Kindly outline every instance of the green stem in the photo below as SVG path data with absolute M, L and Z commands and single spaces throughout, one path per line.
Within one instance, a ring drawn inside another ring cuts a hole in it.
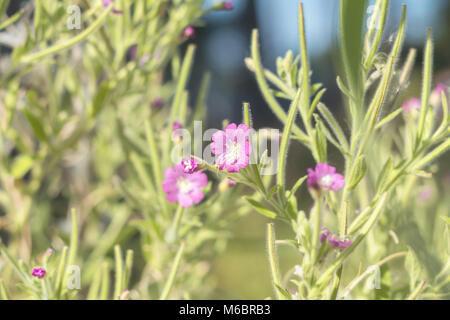
M 277 254 L 275 244 L 276 237 L 275 236 L 274 226 L 272 222 L 267 225 L 267 246 L 269 262 L 272 279 L 274 286 L 275 294 L 276 292 L 277 299 L 281 300 L 285 300 L 285 298 L 279 291 L 278 287 L 281 288 L 281 284 L 278 266 Z
M 174 282 L 176 274 L 178 270 L 184 250 L 185 245 L 183 241 L 177 253 L 175 258 L 174 263 L 170 272 L 169 277 L 160 296 L 160 300 L 166 300 L 169 294 Z
M 99 17 L 95 22 L 90 25 L 87 29 L 78 35 L 64 42 L 35 53 L 28 55 L 23 57 L 21 61 L 23 63 L 29 63 L 33 61 L 69 48 L 85 39 L 92 33 L 101 25 L 108 15 L 111 10 L 112 10 L 112 6 L 109 6 Z

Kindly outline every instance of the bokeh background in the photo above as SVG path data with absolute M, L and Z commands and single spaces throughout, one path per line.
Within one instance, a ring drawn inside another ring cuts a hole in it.
M 262 60 L 265 67 L 275 72 L 275 58 L 284 55 L 287 50 L 291 50 L 297 55 L 299 51 L 298 30 L 298 0 L 233 0 L 235 10 L 228 12 L 213 12 L 206 17 L 206 27 L 197 27 L 194 41 L 198 46 L 194 72 L 191 82 L 191 89 L 196 93 L 203 72 L 210 71 L 212 75 L 212 84 L 208 99 L 208 126 L 218 128 L 224 118 L 240 122 L 242 101 L 251 103 L 255 126 L 280 128 L 280 124 L 266 105 L 258 89 L 253 74 L 246 69 L 244 58 L 250 55 L 250 37 L 253 27 L 260 30 Z M 272 295 L 269 270 L 265 252 L 265 219 L 257 214 L 250 214 L 235 225 L 232 239 L 226 252 L 214 262 L 213 277 L 217 284 L 216 298 L 232 298 L 255 299 Z M 412 46 L 418 50 L 415 69 L 408 90 L 403 96 L 403 100 L 420 93 L 422 54 L 428 26 L 432 28 L 435 43 L 434 64 L 434 82 L 449 82 L 450 62 L 450 1 L 444 0 L 396 0 L 391 2 L 387 22 L 386 33 L 381 46 L 389 49 L 399 23 L 402 3 L 407 4 L 407 29 L 403 57 Z M 343 100 L 335 81 L 340 69 L 338 49 L 339 0 L 303 0 L 306 20 L 307 43 L 313 72 L 311 81 L 323 83 L 327 90 L 322 101 L 336 113 L 345 128 Z M 292 184 L 315 163 L 305 148 L 295 142 L 290 151 L 288 184 Z M 298 258 L 291 249 L 280 247 L 279 251 L 282 273 L 297 263 Z M 309 196 L 306 191 L 299 198 L 300 207 L 309 207 Z M 277 231 L 279 238 L 287 237 L 289 231 L 279 224 Z M 445 171 L 450 170 L 448 154 L 440 163 L 447 163 Z M 331 152 L 329 162 L 339 161 L 338 156 L 334 160 Z M 366 19 L 371 15 L 369 8 Z M 210 4 L 218 1 L 208 0 Z
M 198 47 L 189 89 L 194 93 L 198 91 L 202 75 L 207 71 L 211 72 L 212 81 L 208 99 L 208 116 L 207 127 L 219 128 L 224 118 L 237 122 L 241 120 L 241 106 L 244 101 L 251 103 L 255 127 L 281 127 L 262 98 L 253 75 L 245 66 L 244 59 L 250 52 L 250 37 L 253 27 L 260 30 L 262 60 L 266 68 L 275 71 L 275 59 L 291 49 L 296 55 L 299 51 L 297 19 L 298 15 L 298 0 L 233 0 L 234 10 L 210 13 L 205 19 L 205 26 L 196 26 L 195 38 L 190 41 L 196 43 Z M 266 219 L 255 213 L 240 220 L 234 227 L 233 236 L 225 253 L 215 260 L 211 280 L 216 282 L 218 289 L 212 298 L 227 299 L 258 299 L 272 295 L 272 289 L 265 247 L 265 229 Z M 418 94 L 421 80 L 422 53 L 428 27 L 432 27 L 435 44 L 434 61 L 434 83 L 450 81 L 450 0 L 393 0 L 390 5 L 386 32 L 381 47 L 389 48 L 399 22 L 402 3 L 407 5 L 407 30 L 404 50 L 414 46 L 418 51 L 415 67 L 408 90 L 403 96 L 403 100 Z M 306 20 L 307 44 L 313 72 L 312 81 L 321 83 L 328 89 L 322 100 L 338 117 L 345 128 L 343 101 L 335 81 L 340 69 L 338 47 L 339 0 L 303 0 Z M 298 144 L 293 144 L 289 155 L 287 184 L 291 185 L 315 163 L 307 150 Z M 292 249 L 279 247 L 281 272 L 290 268 L 299 261 Z M 310 197 L 305 190 L 299 197 L 299 205 L 305 209 L 310 205 Z M 288 230 L 279 225 L 277 229 L 277 238 L 291 237 Z M 14 0 L 9 14 L 17 10 L 26 0 Z M 445 171 L 450 170 L 448 153 L 442 161 Z M 219 0 L 206 0 L 207 7 Z M 334 160 L 331 152 L 329 162 L 339 161 L 338 156 Z M 366 19 L 370 16 L 369 8 Z

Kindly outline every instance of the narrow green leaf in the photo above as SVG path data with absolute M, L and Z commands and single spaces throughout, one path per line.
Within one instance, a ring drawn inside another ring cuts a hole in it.
M 361 94 L 361 79 L 360 66 L 362 62 L 362 35 L 363 21 L 365 14 L 366 1 L 364 0 L 357 1 L 349 0 L 341 0 L 340 13 L 340 24 L 341 52 L 346 75 L 346 81 L 349 85 L 350 91 L 357 94 Z
M 330 111 L 324 104 L 320 103 L 319 103 L 317 107 L 319 111 L 323 117 L 325 119 L 332 130 L 334 134 L 345 150 L 349 149 L 348 143 L 346 138 L 344 132 L 331 112 Z
M 101 84 L 96 93 L 93 100 L 92 104 L 91 117 L 94 118 L 98 115 L 105 105 L 109 94 L 111 89 L 111 83 L 107 81 Z
M 382 1 L 377 1 L 376 5 L 379 7 L 374 10 L 370 23 L 368 37 L 370 37 L 371 31 L 376 30 L 375 38 L 374 39 L 370 46 L 370 50 L 366 58 L 364 65 L 365 68 L 368 69 L 372 66 L 374 57 L 377 51 L 385 28 L 387 13 L 389 5 L 389 0 L 380 0 Z M 367 39 L 367 41 L 371 42 L 371 39 Z M 380 13 L 379 15 L 376 13 Z
M 106 262 L 104 262 L 101 269 L 102 269 L 102 279 L 100 293 L 100 300 L 104 300 L 108 299 L 110 283 L 109 275 L 110 267 L 109 269 L 109 264 Z
M 392 157 L 389 157 L 389 158 L 385 163 L 379 175 L 378 176 L 375 189 L 379 192 L 379 191 L 383 190 L 384 185 L 390 180 L 390 176 L 392 171 L 394 167 L 394 165 Z
M 280 144 L 279 159 L 278 163 L 277 184 L 281 186 L 279 193 L 280 199 L 284 199 L 285 174 L 285 170 L 287 158 L 288 146 L 297 111 L 297 107 L 300 100 L 301 90 L 298 90 L 296 97 L 291 104 L 288 115 L 285 125 Z
M 421 105 L 419 121 L 418 129 L 417 133 L 416 148 L 423 137 L 424 132 L 424 128 L 428 107 L 432 76 L 433 52 L 433 47 L 432 34 L 431 29 L 428 29 L 426 44 L 425 46 L 424 63 L 422 82 Z
M 0 26 L 0 30 L 2 30 L 8 27 L 17 21 L 22 15 L 24 11 L 24 9 L 22 9 L 20 10 L 12 16 L 6 20 L 1 23 Z
M 171 109 L 169 121 L 169 126 L 179 117 L 180 113 L 180 109 L 183 96 L 183 92 L 185 91 L 186 86 L 189 79 L 190 73 L 192 67 L 196 46 L 191 44 L 189 45 L 187 50 L 182 64 L 180 76 L 179 76 L 175 93 Z M 177 119 L 183 121 L 185 119 Z
M 376 124 L 375 129 L 379 129 L 383 127 L 383 126 L 387 124 L 391 121 L 395 119 L 398 115 L 402 113 L 403 109 L 404 108 L 398 108 L 398 109 L 392 112 L 381 120 Z
M 27 107 L 23 111 L 30 125 L 34 135 L 35 135 L 38 140 L 47 142 L 50 140 L 49 139 L 41 122 Z
M 128 289 L 132 269 L 133 265 L 133 259 L 134 253 L 133 255 L 133 250 L 127 250 L 125 261 L 124 283 L 123 286 L 124 289 Z
M 58 52 L 67 49 L 80 42 L 87 38 L 91 34 L 102 24 L 107 17 L 110 11 L 112 10 L 113 6 L 111 5 L 106 8 L 103 13 L 99 16 L 95 22 L 94 22 L 87 28 L 82 32 L 76 36 L 64 42 L 45 49 L 41 51 L 22 57 L 21 62 L 24 63 L 29 63 L 33 61 L 44 57 Z
M 180 248 L 179 248 L 175 258 L 168 278 L 160 296 L 160 300 L 166 300 L 169 294 L 174 282 L 176 274 L 178 270 L 184 250 L 185 243 L 183 242 L 182 241 Z
M 8 292 L 5 284 L 3 279 L 0 279 L 0 299 L 3 300 L 10 300 L 10 296 Z
M 114 298 L 115 300 L 119 300 L 121 295 L 123 291 L 123 287 L 122 286 L 124 282 L 123 273 L 123 267 L 122 254 L 121 249 L 119 245 L 115 245 L 114 248 L 115 270 L 115 281 L 114 294 Z
M 254 29 L 252 33 L 252 40 L 251 49 L 252 59 L 254 64 L 255 70 L 255 76 L 262 94 L 265 100 L 268 104 L 271 109 L 278 118 L 284 123 L 286 122 L 287 116 L 283 109 L 271 92 L 265 78 L 260 56 L 259 50 L 258 39 L 258 30 Z M 296 126 L 295 125 L 293 130 L 298 139 L 303 143 L 307 145 L 309 140 L 303 131 Z
M 28 155 L 22 154 L 15 158 L 15 159 L 12 165 L 11 170 L 11 174 L 14 178 L 19 179 L 21 179 L 32 167 L 34 163 L 34 159 Z
M 367 167 L 364 155 L 360 155 L 356 160 L 356 163 L 349 180 L 349 185 L 348 189 L 349 191 L 354 189 L 364 177 L 366 173 L 367 169 Z
M 59 262 L 55 280 L 54 289 L 56 299 L 59 299 L 61 296 L 63 285 L 63 281 L 64 271 L 66 268 L 66 263 L 68 248 L 67 246 L 64 246 L 61 254 Z
M 160 161 L 160 157 L 153 132 L 150 121 L 146 120 L 145 122 L 145 126 L 147 138 L 148 143 L 150 151 L 150 157 L 152 165 L 153 173 L 159 197 L 159 202 L 162 209 L 163 213 L 168 214 L 167 204 L 164 195 L 165 194 L 162 188 L 162 182 Z
M 269 218 L 273 219 L 277 217 L 277 214 L 274 212 L 266 208 L 258 201 L 248 196 L 244 196 L 244 199 L 249 202 L 249 203 L 252 207 L 254 209 L 259 213 Z

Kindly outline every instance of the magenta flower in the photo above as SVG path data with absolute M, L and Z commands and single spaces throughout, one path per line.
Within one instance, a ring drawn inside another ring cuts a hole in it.
M 152 101 L 151 106 L 154 109 L 159 109 L 164 106 L 164 101 L 161 97 L 157 97 L 159 98 L 156 98 Z
M 194 172 L 190 174 L 185 172 L 182 164 L 175 164 L 173 168 L 168 168 L 165 172 L 165 180 L 161 183 L 166 196 L 167 200 L 172 203 L 178 202 L 181 207 L 189 207 L 200 202 L 204 197 L 204 193 L 200 190 L 208 184 L 207 175 L 199 171 Z
M 102 0 L 104 8 L 105 7 L 107 7 L 113 4 L 114 0 Z M 118 10 L 113 8 L 112 11 L 113 13 L 118 15 L 122 15 L 124 13 L 120 10 Z
M 353 240 L 341 240 L 332 236 L 328 238 L 328 242 L 332 247 L 337 248 L 346 248 L 351 245 L 352 241 Z
M 313 171 L 310 167 L 308 170 L 308 174 L 307 183 L 310 188 L 318 190 L 332 190 L 336 191 L 344 187 L 345 182 L 344 181 L 344 177 L 340 174 L 334 172 L 336 171 L 335 167 L 322 163 L 318 163 Z
M 185 28 L 183 32 L 184 37 L 189 38 L 193 38 L 195 35 L 195 29 L 193 27 L 189 26 Z
M 419 111 L 421 107 L 421 100 L 417 98 L 411 98 L 403 103 L 403 111 L 405 115 L 413 114 L 417 113 L 418 109 Z
M 43 278 L 45 276 L 46 272 L 47 271 L 43 268 L 37 267 L 32 270 L 31 275 L 36 277 L 39 278 Z
M 182 130 L 181 130 L 183 127 L 181 122 L 177 121 L 174 121 L 172 125 L 172 133 L 173 141 L 178 144 L 181 143 L 183 137 Z
M 321 227 L 322 232 L 320 235 L 320 243 L 325 243 L 328 239 L 328 244 L 334 248 L 347 248 L 352 242 L 352 240 L 341 240 L 333 235 L 331 233 L 327 228 L 323 227 Z
M 223 10 L 227 10 L 228 11 L 233 10 L 234 7 L 232 2 L 230 1 L 224 1 L 222 4 L 222 6 Z
M 182 159 L 181 163 L 183 167 L 184 172 L 190 174 L 194 173 L 198 168 L 198 162 L 192 157 L 188 159 Z
M 324 227 L 320 228 L 324 231 L 320 234 L 320 242 L 323 243 L 325 242 L 330 234 L 330 232 Z
M 249 156 L 251 152 L 251 145 L 249 140 L 250 134 L 250 127 L 244 124 L 238 126 L 234 123 L 230 123 L 225 129 L 225 131 L 220 130 L 213 134 L 212 138 L 211 149 L 213 154 L 217 155 L 216 163 L 218 164 L 220 170 L 226 170 L 231 173 L 238 172 L 241 168 L 245 168 L 249 163 Z
M 174 123 L 173 121 L 172 127 L 172 131 L 175 131 L 179 129 L 182 129 L 182 123 L 179 121 L 175 121 Z

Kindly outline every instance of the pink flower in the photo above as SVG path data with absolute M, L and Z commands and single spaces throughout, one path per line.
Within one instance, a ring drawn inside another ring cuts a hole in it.
M 324 227 L 321 228 L 323 231 L 320 236 L 320 242 L 323 243 L 325 242 L 330 234 L 330 232 Z
M 104 8 L 105 7 L 107 7 L 113 4 L 114 0 L 102 0 Z M 121 15 L 123 14 L 123 12 L 119 10 L 113 8 L 112 11 L 114 14 Z
M 183 33 L 184 37 L 189 38 L 193 38 L 195 35 L 195 29 L 193 27 L 189 26 L 185 28 Z
M 183 167 L 184 172 L 190 174 L 194 173 L 198 168 L 198 162 L 192 157 L 189 159 L 182 159 L 181 163 Z
M 208 184 L 208 180 L 206 174 L 198 171 L 190 174 L 185 172 L 182 164 L 175 164 L 173 168 L 168 168 L 165 172 L 165 180 L 161 183 L 166 196 L 167 200 L 172 203 L 178 202 L 181 207 L 189 207 L 200 202 L 204 198 L 204 194 L 200 189 Z
M 232 187 L 237 184 L 237 182 L 230 179 L 226 179 L 226 181 L 229 187 Z
M 234 7 L 232 2 L 230 1 L 224 1 L 222 4 L 222 6 L 223 10 L 227 10 L 228 11 L 233 10 Z
M 337 248 L 346 248 L 351 245 L 352 241 L 353 240 L 341 240 L 332 236 L 330 238 L 329 236 L 328 242 L 332 247 Z
M 403 111 L 405 115 L 414 114 L 416 114 L 419 109 L 420 111 L 421 105 L 421 100 L 417 98 L 411 98 L 403 103 Z
M 322 163 L 318 163 L 313 171 L 310 167 L 308 170 L 308 174 L 307 183 L 310 188 L 318 190 L 332 190 L 336 191 L 344 187 L 345 182 L 344 177 L 340 174 L 334 172 L 336 171 L 335 167 Z
M 47 271 L 43 268 L 37 267 L 32 270 L 31 275 L 36 277 L 39 278 L 43 278 L 45 276 L 46 272 Z
M 182 123 L 179 121 L 175 121 L 174 123 L 173 121 L 172 127 L 172 131 L 175 131 L 182 128 Z
M 448 87 L 441 83 L 439 83 L 434 89 L 431 94 L 430 97 L 430 104 L 435 107 L 437 107 L 441 104 L 441 100 L 442 96 L 441 95 L 443 91 L 446 96 L 448 93 Z
M 334 248 L 347 248 L 352 242 L 352 240 L 341 240 L 333 235 L 331 233 L 327 228 L 323 227 L 320 229 L 324 231 L 320 234 L 320 243 L 325 243 L 328 239 L 328 244 Z
M 250 127 L 244 124 L 238 126 L 234 123 L 230 123 L 225 129 L 225 131 L 220 130 L 213 134 L 212 138 L 211 149 L 213 154 L 217 155 L 216 163 L 219 165 L 220 170 L 226 170 L 231 173 L 234 172 L 238 172 L 241 168 L 245 168 L 249 163 L 249 156 L 251 152 L 251 145 L 249 140 L 250 134 Z

